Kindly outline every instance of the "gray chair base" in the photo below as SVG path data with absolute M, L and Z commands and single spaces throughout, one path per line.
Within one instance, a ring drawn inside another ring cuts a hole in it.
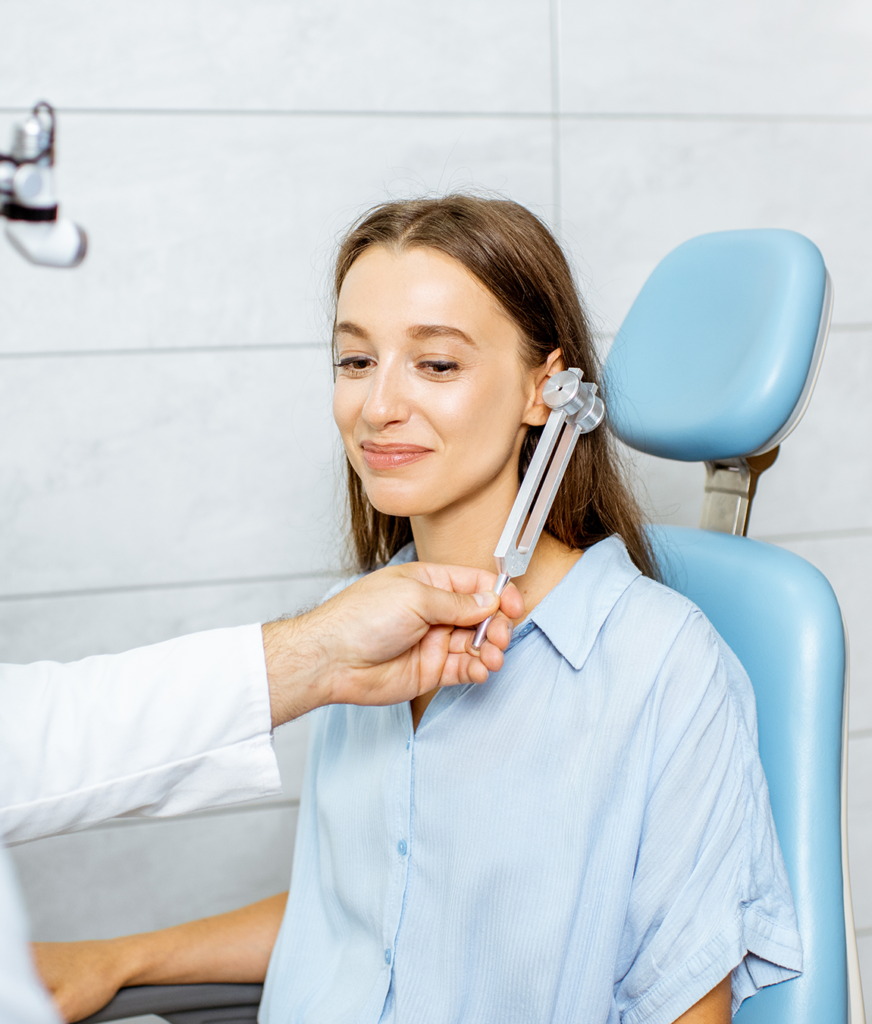
M 140 986 L 121 989 L 115 997 L 101 1010 L 85 1019 L 81 1024 L 97 1024 L 137 1016 L 152 1014 L 162 1017 L 171 1024 L 255 1024 L 263 987 L 259 984 L 190 984 L 188 985 Z

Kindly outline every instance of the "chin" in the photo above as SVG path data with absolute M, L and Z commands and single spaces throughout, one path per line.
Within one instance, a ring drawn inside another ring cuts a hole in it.
M 404 488 L 388 488 L 376 486 L 371 488 L 366 488 L 367 497 L 375 509 L 383 514 L 398 517 L 413 517 L 427 515 L 440 511 L 447 503 L 444 498 L 440 500 L 417 493 L 403 493 Z

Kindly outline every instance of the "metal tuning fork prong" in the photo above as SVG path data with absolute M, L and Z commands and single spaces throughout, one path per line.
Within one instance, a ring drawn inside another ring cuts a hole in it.
M 552 409 L 519 490 L 494 553 L 499 574 L 494 590 L 498 596 L 513 577 L 523 575 L 529 564 L 579 436 L 595 429 L 604 419 L 604 405 L 597 393 L 597 385 L 583 383 L 581 369 L 572 368 L 550 376 L 543 390 L 543 401 Z M 494 616 L 490 616 L 478 626 L 472 643 L 473 650 L 480 650 L 485 640 L 488 626 Z

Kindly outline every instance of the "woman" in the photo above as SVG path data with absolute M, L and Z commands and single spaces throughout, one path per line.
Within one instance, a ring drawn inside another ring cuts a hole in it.
M 620 479 L 607 430 L 582 436 L 527 574 L 517 581 L 527 607 L 499 677 L 486 684 L 433 691 L 402 707 L 333 706 L 314 713 L 289 899 L 280 896 L 227 915 L 144 936 L 37 949 L 43 973 L 69 1017 L 90 1013 L 122 984 L 261 979 L 269 964 L 261 1021 L 538 1022 L 719 1022 L 759 988 L 797 975 L 802 965 L 794 912 L 757 752 L 753 695 L 742 668 L 697 608 L 659 584 L 637 507 Z M 491 568 L 493 550 L 548 412 L 541 394 L 548 377 L 569 365 L 598 380 L 590 335 L 564 256 L 548 231 L 531 213 L 510 202 L 450 196 L 383 205 L 354 227 L 341 246 L 336 273 L 334 413 L 346 450 L 353 545 L 360 569 L 416 558 Z

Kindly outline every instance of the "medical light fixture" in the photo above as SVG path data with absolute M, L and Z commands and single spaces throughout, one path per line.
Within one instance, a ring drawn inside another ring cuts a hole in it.
M 47 102 L 38 102 L 25 120 L 14 126 L 11 153 L 0 153 L 0 215 L 5 221 L 6 236 L 19 253 L 33 264 L 54 267 L 76 267 L 83 261 L 87 250 L 87 237 L 84 231 L 68 218 L 60 217 L 54 179 L 55 135 L 55 113 Z

